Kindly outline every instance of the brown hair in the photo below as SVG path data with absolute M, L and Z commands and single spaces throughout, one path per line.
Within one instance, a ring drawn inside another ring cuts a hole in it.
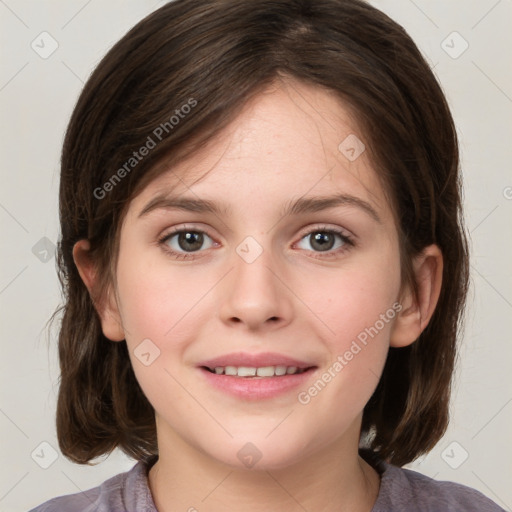
M 102 59 L 82 91 L 69 124 L 63 145 L 60 190 L 61 237 L 58 247 L 58 269 L 65 300 L 59 339 L 61 377 L 57 408 L 57 431 L 61 452 L 75 462 L 85 463 L 118 447 L 130 456 L 146 462 L 158 455 L 154 411 L 135 379 L 125 342 L 113 343 L 104 337 L 94 301 L 101 301 L 115 269 L 120 226 L 130 200 L 159 173 L 203 145 L 235 118 L 247 101 L 276 79 L 288 77 L 332 91 L 355 113 L 365 139 L 367 149 L 392 202 L 400 233 L 403 280 L 411 280 L 411 258 L 429 244 L 438 243 L 444 258 L 443 285 L 438 305 L 430 322 L 417 341 L 407 348 L 391 348 L 381 380 L 363 413 L 362 434 L 370 434 L 369 447 L 381 457 L 401 466 L 431 449 L 444 433 L 448 420 L 448 404 L 459 328 L 467 290 L 468 272 L 467 245 L 462 223 L 457 133 L 443 92 L 420 52 L 403 28 L 377 9 L 359 0 L 175 0 L 158 9 L 131 29 Z M 89 238 L 101 285 L 92 298 L 80 277 L 71 255 L 75 242 Z M 165 126 L 160 140 L 145 157 L 126 166 L 134 151 L 143 146 L 157 127 Z M 182 115 L 187 104 L 194 108 L 186 115 Z

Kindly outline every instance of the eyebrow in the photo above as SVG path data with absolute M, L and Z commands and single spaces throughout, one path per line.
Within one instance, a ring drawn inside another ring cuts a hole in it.
M 360 209 L 366 213 L 378 223 L 382 222 L 379 216 L 373 207 L 367 202 L 355 196 L 344 194 L 315 197 L 302 197 L 296 200 L 292 200 L 286 204 L 281 213 L 281 217 L 317 212 L 341 206 L 354 206 Z M 203 199 L 198 199 L 183 197 L 175 197 L 167 195 L 158 195 L 149 202 L 141 211 L 138 216 L 139 218 L 144 216 L 157 209 L 175 209 L 189 212 L 204 213 L 212 213 L 216 215 L 229 215 L 232 209 L 226 204 Z

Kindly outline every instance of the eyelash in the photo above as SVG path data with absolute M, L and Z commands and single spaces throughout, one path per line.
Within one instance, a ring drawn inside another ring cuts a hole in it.
M 311 235 L 317 233 L 324 233 L 337 235 L 343 243 L 343 246 L 334 251 L 330 250 L 324 252 L 320 251 L 309 251 L 322 256 L 314 256 L 315 258 L 322 259 L 335 257 L 345 252 L 356 245 L 353 238 L 346 233 L 338 229 L 324 226 L 316 226 L 315 228 L 303 234 L 300 238 L 299 242 Z M 200 250 L 191 252 L 178 252 L 170 248 L 167 242 L 173 237 L 178 234 L 185 233 L 197 233 L 206 235 L 213 240 L 213 238 L 205 230 L 190 228 L 176 228 L 160 237 L 157 242 L 163 249 L 173 257 L 180 260 L 188 260 L 196 258 L 196 253 L 204 252 Z

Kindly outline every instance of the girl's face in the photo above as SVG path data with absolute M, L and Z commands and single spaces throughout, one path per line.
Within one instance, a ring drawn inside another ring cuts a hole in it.
M 138 382 L 156 411 L 160 451 L 183 449 L 238 467 L 279 468 L 329 450 L 357 451 L 362 411 L 380 380 L 396 318 L 401 283 L 398 238 L 391 207 L 363 148 L 364 136 L 339 100 L 320 89 L 292 81 L 267 90 L 248 104 L 241 115 L 214 141 L 187 160 L 158 177 L 132 201 L 122 226 L 116 282 L 117 311 Z M 239 367 L 260 368 L 261 378 L 214 374 L 204 367 L 227 367 L 227 372 L 239 372 Z M 308 369 L 303 373 L 265 377 L 272 373 L 293 372 L 294 365 Z

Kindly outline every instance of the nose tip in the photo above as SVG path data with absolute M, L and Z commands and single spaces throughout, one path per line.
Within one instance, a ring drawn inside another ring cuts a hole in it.
M 222 320 L 233 325 L 244 325 L 249 329 L 253 330 L 266 326 L 267 328 L 285 324 L 290 320 L 292 311 L 289 297 L 286 288 L 276 276 L 277 268 L 271 268 L 275 264 L 267 251 L 263 251 L 260 255 L 249 264 L 244 257 L 237 257 L 234 270 L 226 281 L 223 295 L 219 298 L 222 302 L 220 311 Z

